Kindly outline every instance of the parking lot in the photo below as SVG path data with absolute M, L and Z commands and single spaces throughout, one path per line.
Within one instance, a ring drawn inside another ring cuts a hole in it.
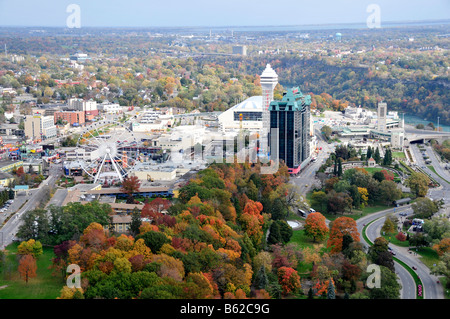
M 2 224 L 8 216 L 9 216 L 13 213 L 17 212 L 23 204 L 27 201 L 28 197 L 24 194 L 23 194 L 16 196 L 15 200 L 10 200 L 9 204 L 6 204 L 1 207 L 0 208 L 0 224 Z

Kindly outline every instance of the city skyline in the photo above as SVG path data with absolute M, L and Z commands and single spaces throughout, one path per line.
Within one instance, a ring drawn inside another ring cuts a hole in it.
M 201 0 L 185 1 L 172 1 L 169 6 L 166 2 L 156 1 L 149 2 L 138 0 L 131 0 L 125 3 L 116 0 L 110 1 L 62 0 L 64 1 L 44 0 L 38 2 L 26 0 L 10 1 L 0 0 L 0 20 L 1 26 L 26 26 L 63 27 L 67 26 L 67 19 L 72 11 L 67 9 L 71 5 L 77 5 L 80 11 L 81 27 L 187 27 L 262 26 L 342 24 L 365 23 L 371 12 L 368 8 L 372 4 L 379 7 L 381 22 L 401 22 L 414 21 L 445 20 L 450 18 L 450 2 L 443 0 L 414 0 L 410 1 L 402 0 L 393 3 L 386 0 L 373 1 L 369 0 L 357 1 L 351 0 L 331 1 L 325 0 L 316 2 L 284 0 L 278 1 L 275 6 L 271 1 L 263 0 L 258 2 L 253 0 L 243 1 L 231 0 L 224 3 L 218 3 Z M 273 16 L 274 9 L 280 9 L 278 16 Z M 289 10 L 292 6 L 296 6 L 297 10 Z

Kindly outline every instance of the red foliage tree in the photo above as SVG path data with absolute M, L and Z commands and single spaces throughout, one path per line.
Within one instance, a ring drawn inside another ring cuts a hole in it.
M 140 185 L 141 185 L 138 177 L 136 176 L 127 176 L 123 181 L 120 190 L 128 196 L 127 201 L 127 203 L 134 203 L 134 199 L 133 194 L 139 191 Z
M 295 292 L 295 291 L 301 287 L 300 281 L 300 277 L 295 269 L 288 267 L 282 267 L 278 269 L 278 280 L 280 285 L 281 285 L 283 292 L 284 295 Z

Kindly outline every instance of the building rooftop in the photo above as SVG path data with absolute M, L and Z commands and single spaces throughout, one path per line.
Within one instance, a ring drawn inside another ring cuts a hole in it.
M 235 111 L 262 111 L 262 96 L 253 96 L 232 107 L 231 109 Z

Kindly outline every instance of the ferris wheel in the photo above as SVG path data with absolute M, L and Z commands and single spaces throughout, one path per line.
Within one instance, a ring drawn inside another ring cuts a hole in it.
M 119 179 L 122 182 L 124 178 L 132 172 L 139 161 L 139 151 L 137 145 L 137 141 L 132 131 L 122 124 L 114 121 L 104 120 L 86 127 L 80 136 L 77 143 L 77 159 L 80 164 L 83 171 L 93 179 L 94 183 L 98 181 Z

